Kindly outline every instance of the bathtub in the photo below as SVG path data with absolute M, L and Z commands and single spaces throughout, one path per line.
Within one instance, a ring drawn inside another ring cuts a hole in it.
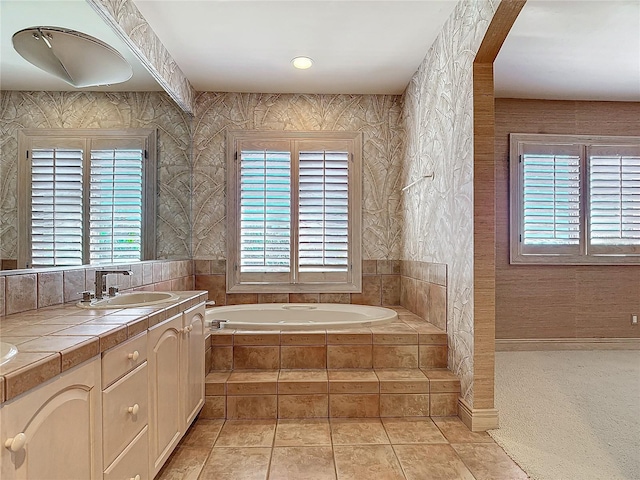
M 208 325 L 220 323 L 222 328 L 245 330 L 305 330 L 344 329 L 368 327 L 384 325 L 393 322 L 397 317 L 395 310 L 379 307 L 345 304 L 312 303 L 308 304 L 253 304 L 215 307 L 206 310 L 206 321 Z

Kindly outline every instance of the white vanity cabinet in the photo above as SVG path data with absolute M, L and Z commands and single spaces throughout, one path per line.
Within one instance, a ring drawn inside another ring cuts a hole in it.
M 148 455 L 148 379 L 147 348 L 147 333 L 145 332 L 103 353 L 102 364 L 103 391 L 102 396 L 102 421 L 104 478 L 117 478 L 149 480 Z M 139 459 L 142 454 L 143 460 Z
M 183 331 L 183 323 L 182 314 L 178 314 L 148 330 L 149 400 L 150 411 L 149 426 L 149 466 L 151 479 L 158 472 L 181 438 L 182 434 L 183 421 L 181 411 L 181 385 L 182 379 L 181 364 L 181 355 Z
M 87 479 L 97 480 L 102 478 L 102 446 L 101 417 L 100 358 L 96 357 L 82 365 L 58 376 L 30 391 L 3 404 L 0 410 L 0 477 L 4 480 L 46 479 L 51 480 Z
M 183 312 L 183 339 L 185 347 L 182 352 L 182 387 L 184 403 L 183 408 L 183 433 L 186 431 L 204 405 L 205 384 L 203 380 L 205 376 L 205 304 L 199 304 Z
M 201 303 L 149 329 L 148 353 L 149 375 L 149 394 L 150 408 L 149 433 L 150 477 L 155 476 L 180 440 L 204 404 L 204 359 L 205 347 L 204 328 L 205 306 Z

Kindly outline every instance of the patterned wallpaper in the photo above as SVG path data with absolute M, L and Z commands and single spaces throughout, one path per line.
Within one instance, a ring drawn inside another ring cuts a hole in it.
M 425 174 L 435 173 L 435 179 L 426 179 L 405 192 L 403 200 L 403 232 L 402 259 L 441 263 L 448 265 L 448 306 L 447 330 L 449 335 L 449 367 L 462 378 L 462 397 L 473 405 L 473 350 L 474 346 L 473 299 L 473 83 L 472 75 L 473 59 L 500 0 L 470 0 L 460 2 L 448 20 L 404 93 L 403 119 L 406 130 L 406 152 L 403 164 L 402 181 L 407 184 Z
M 400 198 L 401 166 L 404 132 L 401 125 L 401 100 L 400 96 L 361 95 L 247 94 L 206 92 L 197 95 L 194 125 L 193 245 L 194 259 L 222 259 L 226 257 L 225 191 L 226 171 L 226 131 L 230 129 L 281 130 L 335 130 L 363 132 L 364 139 L 363 172 L 363 259 L 399 259 L 402 228 Z
M 120 36 L 162 87 L 185 112 L 193 114 L 195 93 L 191 85 L 175 61 L 166 49 L 132 0 L 86 0 L 94 9 Z
M 190 181 L 191 117 L 178 108 L 165 93 L 155 92 L 127 93 L 71 92 L 34 92 L 0 91 L 0 258 L 17 258 L 17 202 L 16 195 L 17 173 L 17 129 L 25 128 L 156 128 L 158 132 L 159 150 L 157 210 L 157 257 L 161 259 L 190 257 Z

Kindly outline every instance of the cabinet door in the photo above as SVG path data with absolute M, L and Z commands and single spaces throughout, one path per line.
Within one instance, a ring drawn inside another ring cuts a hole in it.
M 181 438 L 182 432 L 181 372 L 180 367 L 182 332 L 182 313 L 173 317 L 149 330 L 148 335 L 149 402 L 150 411 L 149 418 L 149 439 L 150 473 L 151 478 L 158 472 Z
M 0 477 L 4 480 L 46 479 L 51 480 L 82 480 L 102 478 L 102 447 L 100 373 L 100 359 L 98 358 L 73 369 L 21 396 L 4 404 L 0 410 Z M 24 446 L 13 452 L 4 446 L 7 439 L 15 438 L 22 433 L 25 439 Z
M 205 339 L 204 330 L 205 310 L 204 303 L 184 311 L 183 316 L 183 328 L 184 347 L 182 357 L 182 362 L 184 406 L 184 419 L 183 430 L 185 431 L 193 421 L 204 404 L 205 350 Z

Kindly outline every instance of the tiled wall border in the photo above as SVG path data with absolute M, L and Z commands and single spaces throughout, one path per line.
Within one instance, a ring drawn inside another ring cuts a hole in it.
M 18 270 L 0 275 L 0 316 L 8 315 L 78 300 L 83 296 L 79 292 L 94 289 L 95 267 L 84 266 L 74 268 L 62 269 L 58 268 L 31 270 Z M 109 286 L 117 285 L 121 291 L 134 290 L 173 290 L 178 291 L 193 290 L 193 262 L 189 260 L 156 260 L 127 265 L 120 264 L 100 267 L 108 269 L 132 270 L 133 276 L 109 276 Z
M 215 301 L 217 305 L 227 305 L 261 303 L 336 303 L 370 305 L 376 306 L 385 305 L 400 305 L 400 260 L 364 260 L 362 265 L 363 271 L 363 293 L 311 293 L 307 294 L 285 293 L 269 294 L 253 293 L 231 294 L 226 293 L 226 260 L 195 259 L 194 262 L 195 290 L 209 290 L 209 299 Z
M 400 261 L 400 305 L 443 330 L 447 331 L 447 265 L 443 264 L 408 260 Z

